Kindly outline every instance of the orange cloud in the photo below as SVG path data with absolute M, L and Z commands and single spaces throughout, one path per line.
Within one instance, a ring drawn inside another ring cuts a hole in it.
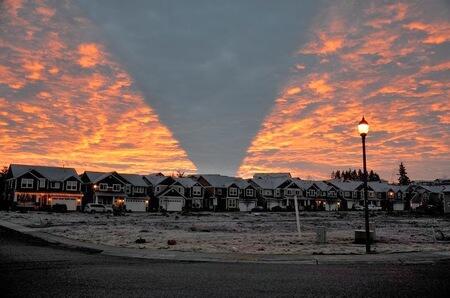
M 382 174 L 385 179 L 396 180 L 395 174 L 400 161 L 406 162 L 410 176 L 414 178 L 434 178 L 447 175 L 450 171 L 450 133 L 449 124 L 450 106 L 449 59 L 443 48 L 437 48 L 445 40 L 440 38 L 450 25 L 447 20 L 426 16 L 419 4 L 399 3 L 391 5 L 376 1 L 357 5 L 337 4 L 330 7 L 318 17 L 318 22 L 313 24 L 312 40 L 297 53 L 295 65 L 303 65 L 315 57 L 315 64 L 308 63 L 309 73 L 294 71 L 276 101 L 274 107 L 263 123 L 260 130 L 253 140 L 237 174 L 247 177 L 256 172 L 290 172 L 301 177 L 327 178 L 332 170 L 361 167 L 361 141 L 356 130 L 356 124 L 364 114 L 372 127 L 368 137 L 368 165 Z M 298 94 L 289 94 L 293 85 L 303 91 Z M 340 42 L 335 43 L 332 38 L 337 38 Z M 353 18 L 355 14 L 361 18 Z
M 0 36 L 1 51 L 0 56 L 0 146 L 0 164 L 24 163 L 74 166 L 80 171 L 88 169 L 144 173 L 159 171 L 170 173 L 177 170 L 193 173 L 196 168 L 168 128 L 162 123 L 154 110 L 146 104 L 142 95 L 136 88 L 131 77 L 106 49 L 98 29 L 84 17 L 79 9 L 69 2 L 57 2 L 54 7 L 42 1 L 36 10 L 32 2 L 19 5 L 7 0 L 5 5 L 17 8 L 9 11 L 2 20 L 2 27 L 6 28 Z M 30 34 L 18 34 L 26 31 Z M 52 17 L 56 14 L 62 18 Z M 91 41 L 94 36 L 96 43 Z

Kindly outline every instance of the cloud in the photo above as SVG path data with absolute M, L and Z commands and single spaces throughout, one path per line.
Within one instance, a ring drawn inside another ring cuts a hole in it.
M 406 3 L 386 4 L 376 1 L 362 4 L 335 4 L 326 9 L 312 26 L 311 40 L 298 51 L 293 65 L 308 65 L 308 71 L 294 71 L 276 101 L 272 112 L 267 116 L 241 164 L 238 174 L 249 177 L 255 172 L 274 171 L 289 172 L 304 177 L 327 178 L 332 170 L 354 167 L 360 168 L 360 138 L 355 130 L 357 122 L 364 114 L 371 125 L 368 141 L 369 168 L 375 169 L 388 179 L 394 180 L 399 161 L 405 161 L 412 178 L 429 178 L 448 175 L 450 168 L 450 151 L 448 117 L 450 113 L 449 90 L 449 59 L 444 49 L 448 49 L 447 41 L 439 38 L 449 25 L 445 14 L 438 15 L 439 5 L 434 6 L 431 14 L 421 3 Z M 291 94 L 285 90 L 290 90 L 293 85 L 303 90 L 298 94 Z
M 0 38 L 0 132 L 0 164 L 23 163 L 73 166 L 81 171 L 86 169 L 105 170 L 119 170 L 127 172 L 145 173 L 159 171 L 170 173 L 177 170 L 195 172 L 196 168 L 167 127 L 162 123 L 153 109 L 146 104 L 143 97 L 130 76 L 107 49 L 99 31 L 73 3 L 63 2 L 18 3 L 7 0 L 3 5 L 16 9 L 0 11 L 3 29 Z

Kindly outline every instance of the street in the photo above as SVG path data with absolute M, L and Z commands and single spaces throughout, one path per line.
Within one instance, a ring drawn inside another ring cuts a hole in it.
M 292 296 L 306 297 L 341 296 L 377 297 L 384 296 L 407 296 L 411 297 L 442 296 L 450 291 L 450 263 L 403 265 L 380 264 L 336 265 L 305 265 L 221 263 L 167 262 L 138 259 L 129 259 L 105 256 L 100 254 L 59 248 L 0 228 L 0 276 L 2 297 L 73 297 L 86 296 L 109 297 L 130 296 L 134 297 L 147 296 L 213 296 L 217 297 Z

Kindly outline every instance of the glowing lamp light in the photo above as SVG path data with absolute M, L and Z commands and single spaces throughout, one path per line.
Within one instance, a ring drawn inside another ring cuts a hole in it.
M 358 127 L 358 131 L 361 136 L 366 136 L 368 134 L 369 130 L 369 125 L 367 121 L 366 121 L 364 117 L 363 117 L 361 121 L 359 122 Z
M 97 190 L 98 186 L 99 185 L 95 185 L 93 186 L 94 190 Z

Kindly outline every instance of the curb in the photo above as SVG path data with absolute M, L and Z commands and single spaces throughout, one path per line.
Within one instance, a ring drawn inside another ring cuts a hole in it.
M 3 220 L 0 220 L 0 228 L 2 228 L 48 244 L 54 246 L 94 254 L 100 254 L 109 256 L 146 259 L 156 261 L 189 262 L 239 263 L 282 264 L 314 265 L 361 264 L 384 264 L 388 263 L 401 265 L 428 264 L 434 264 L 438 262 L 450 261 L 450 251 L 422 252 L 398 253 L 389 254 L 353 255 L 316 255 L 312 256 L 298 255 L 267 255 L 245 254 L 215 253 L 207 253 L 176 251 L 144 250 L 129 248 L 116 247 L 98 244 L 83 242 L 39 231 Z

